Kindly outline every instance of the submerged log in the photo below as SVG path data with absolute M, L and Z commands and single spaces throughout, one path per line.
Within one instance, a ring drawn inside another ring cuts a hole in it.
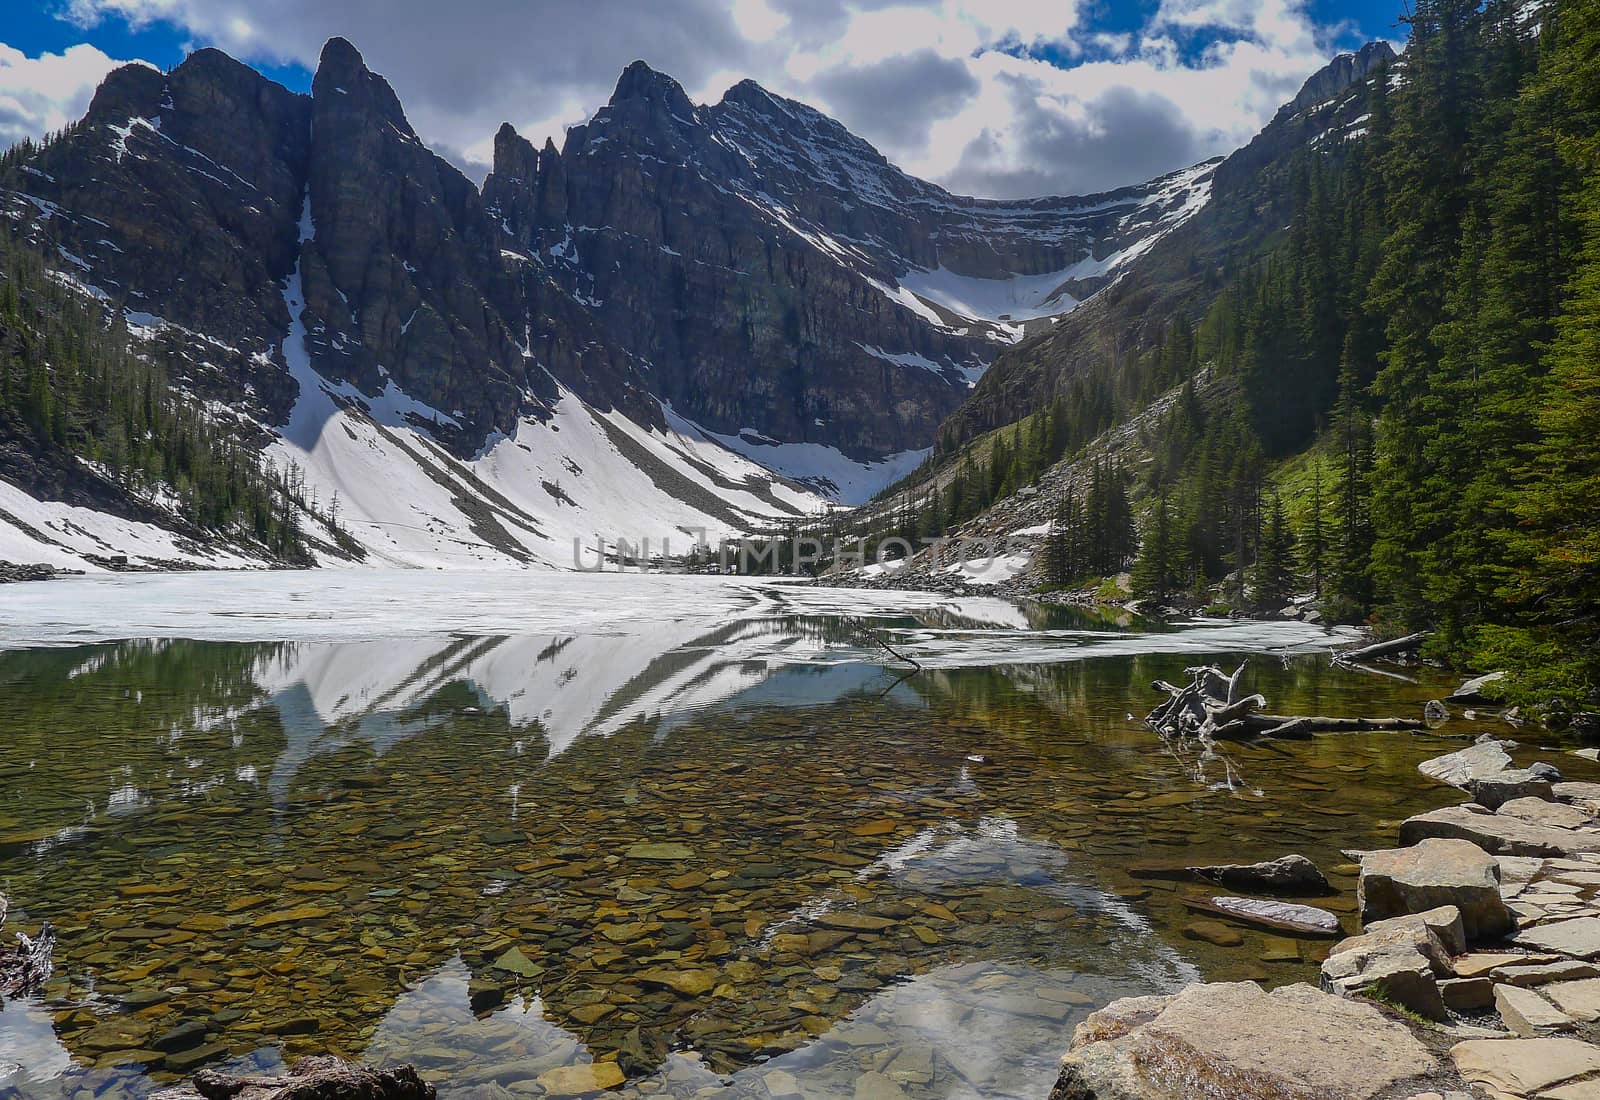
M 1249 925 L 1308 936 L 1334 937 L 1341 934 L 1342 929 L 1337 915 L 1316 907 L 1285 902 L 1251 898 L 1222 896 L 1210 898 L 1181 898 L 1182 904 L 1191 910 L 1218 915 Z
M 1352 732 L 1398 730 L 1417 730 L 1426 728 L 1426 722 L 1418 719 L 1396 718 L 1338 718 L 1315 716 L 1295 717 L 1262 732 L 1262 736 L 1282 738 L 1307 738 L 1318 732 Z

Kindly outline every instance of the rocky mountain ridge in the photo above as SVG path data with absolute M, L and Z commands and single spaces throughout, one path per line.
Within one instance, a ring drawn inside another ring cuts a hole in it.
M 108 76 L 83 120 L 0 176 L 0 226 L 62 261 L 60 277 L 125 316 L 133 334 L 182 349 L 175 382 L 234 430 L 303 470 L 314 498 L 339 500 L 366 543 L 406 561 L 435 551 L 446 527 L 468 531 L 469 559 L 564 560 L 551 541 L 750 530 L 867 496 L 920 463 L 936 426 L 960 406 L 994 354 L 1072 309 L 1208 205 L 1214 162 L 1103 195 L 1008 202 L 963 198 L 901 172 L 864 141 L 816 110 L 743 81 L 713 105 L 694 105 L 676 82 L 639 61 L 625 71 L 609 104 L 556 147 L 535 148 L 507 125 L 496 137 L 494 169 L 481 190 L 416 136 L 393 89 L 341 38 L 326 45 L 309 96 L 291 92 L 214 49 L 199 50 L 170 72 L 129 65 Z M 617 487 L 635 481 L 645 507 Z

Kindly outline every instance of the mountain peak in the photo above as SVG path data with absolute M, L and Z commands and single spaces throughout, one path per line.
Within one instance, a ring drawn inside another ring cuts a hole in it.
M 493 170 L 495 174 L 521 179 L 533 178 L 536 155 L 533 145 L 507 121 L 501 125 L 494 138 L 493 155 Z
M 161 72 L 143 63 L 131 62 L 120 66 L 109 73 L 96 90 L 86 116 L 90 119 L 119 121 L 134 116 L 146 117 L 154 113 L 160 103 L 165 85 L 165 77 Z
M 1295 98 L 1283 106 L 1278 113 L 1279 117 L 1291 116 L 1334 99 L 1355 83 L 1363 80 L 1381 65 L 1391 64 L 1398 57 L 1393 48 L 1387 41 L 1373 40 L 1356 51 L 1339 54 L 1321 69 L 1308 78 Z
M 628 65 L 620 77 L 610 101 L 613 106 L 628 101 L 639 100 L 665 105 L 672 113 L 687 114 L 692 113 L 693 106 L 682 86 L 673 78 L 654 69 L 642 60 L 637 60 Z
M 326 41 L 320 55 L 318 67 L 319 74 L 325 71 L 335 74 L 353 74 L 366 72 L 366 66 L 360 51 L 348 40 L 339 36 L 333 36 Z
M 404 136 L 415 137 L 398 97 L 385 79 L 368 68 L 360 52 L 347 39 L 336 36 L 325 42 L 312 85 L 312 96 L 323 108 L 340 110 L 359 109 L 372 111 L 391 122 Z

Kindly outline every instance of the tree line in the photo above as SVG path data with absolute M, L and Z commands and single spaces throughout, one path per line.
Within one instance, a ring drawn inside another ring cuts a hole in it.
M 16 439 L 43 465 L 58 464 L 69 473 L 103 478 L 131 496 L 166 507 L 196 527 L 247 542 L 286 563 L 310 564 L 312 553 L 301 519 L 314 514 L 349 552 L 355 544 L 341 534 L 335 514 L 325 514 L 307 498 L 302 474 L 292 466 L 276 468 L 170 381 L 169 368 L 181 353 L 161 338 L 134 342 L 121 309 L 109 309 L 59 280 L 40 253 L 16 241 L 7 243 L 0 266 L 0 439 Z

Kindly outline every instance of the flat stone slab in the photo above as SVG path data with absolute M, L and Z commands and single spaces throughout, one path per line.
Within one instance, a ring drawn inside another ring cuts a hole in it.
M 1455 974 L 1462 977 L 1475 977 L 1488 975 L 1506 965 L 1527 965 L 1551 963 L 1559 961 L 1557 957 L 1549 954 L 1540 955 L 1511 953 L 1475 952 L 1455 959 L 1452 968 Z
M 1401 845 L 1414 845 L 1426 839 L 1455 839 L 1469 841 L 1490 854 L 1550 858 L 1600 850 L 1600 832 L 1560 828 L 1533 823 L 1514 816 L 1472 809 L 1469 805 L 1442 808 L 1407 819 L 1400 827 Z
M 1564 781 L 1552 784 L 1552 793 L 1559 801 L 1600 803 L 1600 783 L 1573 781 Z
M 1466 790 L 1473 780 L 1485 778 L 1511 768 L 1512 759 L 1499 742 L 1490 740 L 1472 745 L 1459 751 L 1430 759 L 1419 764 L 1418 769 L 1423 775 Z
M 1500 983 L 1494 989 L 1495 1006 L 1507 1028 L 1520 1036 L 1532 1038 L 1549 1032 L 1569 1030 L 1574 1026 L 1571 1018 L 1533 990 Z
M 1207 899 L 1185 898 L 1182 902 L 1191 909 L 1218 914 L 1253 926 L 1317 936 L 1338 936 L 1343 932 L 1337 915 L 1316 907 L 1262 899 L 1220 896 Z
M 1333 996 L 1301 983 L 1266 992 L 1252 982 L 1194 985 L 1166 999 L 1152 1019 L 1148 1002 L 1121 1018 L 1114 1004 L 1105 1022 L 1092 1017 L 1078 1030 L 1073 1051 L 1065 1057 L 1053 1097 L 1282 1096 L 1336 1096 L 1350 1100 L 1368 1100 L 1402 1081 L 1435 1071 L 1438 1062 L 1407 1028 L 1392 1021 L 1370 1005 Z
M 1467 1079 L 1504 1093 L 1529 1095 L 1600 1069 L 1600 1048 L 1571 1037 L 1551 1037 L 1528 1039 L 1475 1039 L 1460 1043 L 1451 1048 L 1450 1055 L 1459 1073 Z
M 1580 807 L 1531 797 L 1523 797 L 1506 801 L 1498 807 L 1497 814 L 1511 816 L 1535 824 L 1568 829 L 1581 829 L 1594 823 L 1594 815 Z
M 1600 958 L 1600 917 L 1580 917 L 1574 919 L 1539 925 L 1519 931 L 1514 938 L 1514 942 L 1530 948 L 1588 960 Z
M 1600 976 L 1575 980 L 1559 981 L 1543 987 L 1541 991 L 1545 994 L 1564 1012 L 1573 1018 L 1587 1022 L 1600 1021 Z
M 1572 982 L 1582 979 L 1600 977 L 1600 968 L 1591 963 L 1575 960 L 1562 960 L 1554 963 L 1532 964 L 1515 964 L 1496 967 L 1492 972 L 1495 980 L 1517 986 L 1534 987 L 1554 982 Z

